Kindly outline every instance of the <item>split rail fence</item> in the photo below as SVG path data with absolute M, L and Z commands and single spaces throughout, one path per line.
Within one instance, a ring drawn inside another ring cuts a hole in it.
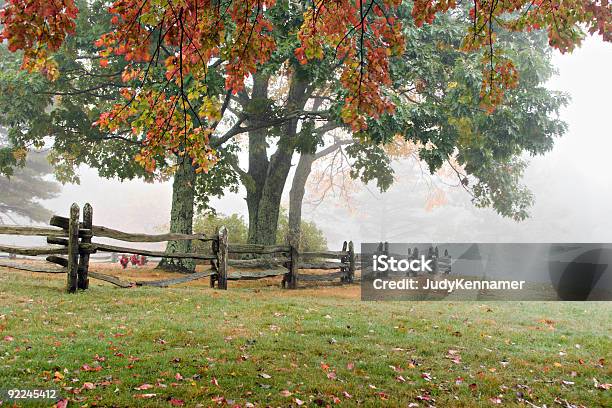
M 227 228 L 221 227 L 214 235 L 169 233 L 153 235 L 129 233 L 93 224 L 93 207 L 85 203 L 80 221 L 80 207 L 76 204 L 72 204 L 69 217 L 53 216 L 48 227 L 12 226 L 0 225 L 0 235 L 37 236 L 45 237 L 49 246 L 39 247 L 25 247 L 0 244 L 0 251 L 13 255 L 46 256 L 46 261 L 54 265 L 43 266 L 12 261 L 0 261 L 0 266 L 33 272 L 66 274 L 68 292 L 74 292 L 78 289 L 88 289 L 90 278 L 108 282 L 120 287 L 145 286 L 165 287 L 208 277 L 212 288 L 226 289 L 229 280 L 248 280 L 282 276 L 282 287 L 296 289 L 299 281 L 331 281 L 337 279 L 344 283 L 354 282 L 357 259 L 352 241 L 344 243 L 341 251 L 298 252 L 296 246 L 290 244 L 269 246 L 248 244 L 229 244 Z M 210 263 L 210 270 L 183 275 L 176 278 L 153 281 L 128 282 L 113 276 L 89 271 L 90 255 L 98 252 L 123 253 L 153 257 L 186 258 Z M 150 243 L 185 240 L 209 242 L 211 246 L 211 253 L 171 253 L 105 244 L 91 241 L 95 237 L 106 238 L 133 243 Z M 277 268 L 258 272 L 240 272 L 228 273 L 229 265 L 236 269 Z M 334 272 L 322 274 L 301 274 L 299 270 L 329 270 Z M 242 256 L 266 256 L 266 258 L 244 259 L 233 259 Z

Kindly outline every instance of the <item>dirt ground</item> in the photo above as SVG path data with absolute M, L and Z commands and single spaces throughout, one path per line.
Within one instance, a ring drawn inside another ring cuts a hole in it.
M 184 276 L 180 273 L 163 271 L 155 268 L 155 264 L 134 267 L 130 265 L 124 270 L 119 263 L 114 264 L 108 263 L 99 263 L 91 262 L 90 271 L 106 274 L 128 282 L 145 281 L 152 281 L 176 278 Z M 312 295 L 323 296 L 332 295 L 339 298 L 360 299 L 360 284 L 341 284 L 338 280 L 333 282 L 301 282 L 298 291 L 301 296 L 308 296 Z M 277 288 L 281 287 L 282 276 L 253 280 L 228 281 L 228 290 L 235 288 Z M 0 266 L 0 271 L 18 274 L 36 279 L 52 279 L 65 280 L 65 274 L 46 274 L 24 271 Z M 171 286 L 174 287 L 210 287 L 210 279 L 206 277 L 198 280 Z M 52 265 L 44 261 L 17 259 L 15 263 L 47 266 Z M 112 285 L 106 282 L 90 278 L 90 285 Z M 276 291 L 279 296 L 295 295 L 295 291 Z M 323 270 L 309 270 L 308 274 L 324 274 L 330 272 Z M 263 270 L 241 268 L 239 272 L 263 272 Z M 203 271 L 209 268 L 198 266 L 197 271 Z M 231 267 L 228 273 L 232 274 L 235 270 Z M 137 288 L 123 290 L 133 290 Z

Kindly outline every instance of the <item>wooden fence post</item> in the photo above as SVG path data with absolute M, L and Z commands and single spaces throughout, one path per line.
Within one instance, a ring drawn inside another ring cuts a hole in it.
M 349 266 L 345 267 L 344 266 L 340 268 L 340 271 L 344 273 L 341 277 L 341 282 L 344 283 L 349 281 L 349 274 L 348 267 Z M 344 240 L 342 247 L 342 252 L 346 252 L 348 249 L 348 242 Z M 340 258 L 340 262 L 348 264 L 348 256 L 346 256 L 342 255 Z
M 218 288 L 220 289 L 227 290 L 227 269 L 228 247 L 228 234 L 227 229 L 224 225 L 219 229 L 218 238 L 217 267 L 218 281 Z
M 288 289 L 296 289 L 297 287 L 298 274 L 299 260 L 298 246 L 299 241 L 295 235 L 291 234 L 289 237 L 290 256 L 290 260 L 288 264 L 289 269 L 289 273 L 287 285 Z
M 349 255 L 348 282 L 353 284 L 356 267 L 356 262 L 355 257 L 354 246 L 353 241 L 349 241 L 348 247 Z
M 215 287 L 215 281 L 218 277 L 219 270 L 218 265 L 219 241 L 219 231 L 217 228 L 216 233 L 216 238 L 212 240 L 211 245 L 213 254 L 215 257 L 215 259 L 210 261 L 211 263 L 211 269 L 216 273 L 210 274 L 210 287 L 213 288 Z
M 78 277 L 78 288 L 84 290 L 88 289 L 89 283 L 88 275 L 89 261 L 90 256 L 89 253 L 81 253 L 79 258 Z M 92 206 L 88 203 L 86 203 L 83 208 L 83 229 L 92 230 L 93 222 L 93 210 Z M 91 243 L 92 239 L 91 235 L 87 235 L 81 238 L 81 242 L 87 244 Z
M 68 254 L 67 261 L 68 259 L 67 274 L 67 290 L 69 293 L 73 293 L 77 291 L 79 258 L 79 212 L 80 214 L 79 206 L 75 203 L 73 203 L 70 209 L 70 214 L 68 232 Z

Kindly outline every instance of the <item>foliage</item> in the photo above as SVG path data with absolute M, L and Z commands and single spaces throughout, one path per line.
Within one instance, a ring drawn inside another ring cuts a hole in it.
M 223 115 L 231 96 L 243 90 L 245 78 L 255 73 L 261 65 L 272 59 L 277 47 L 272 20 L 276 9 L 274 0 L 234 0 L 225 6 L 209 0 L 116 0 L 108 10 L 111 25 L 97 39 L 100 66 L 121 71 L 120 99 L 106 107 L 96 122 L 101 129 L 120 135 L 127 135 L 141 144 L 136 160 L 151 172 L 156 168 L 159 157 L 171 153 L 189 156 L 205 173 L 217 159 L 212 136 Z M 355 132 L 368 130 L 368 121 L 394 111 L 397 103 L 387 95 L 394 85 L 390 74 L 393 57 L 417 50 L 408 47 L 402 32 L 406 15 L 404 4 L 398 0 L 386 0 L 355 3 L 343 0 L 325 0 L 310 6 L 304 1 L 296 5 L 303 15 L 292 50 L 299 62 L 306 65 L 309 60 L 331 60 L 338 69 L 334 70 L 346 94 L 338 115 Z M 499 40 L 509 31 L 547 30 L 550 45 L 567 52 L 582 41 L 582 25 L 591 33 L 597 33 L 610 40 L 611 12 L 607 2 L 576 0 L 560 3 L 523 1 L 507 2 L 487 0 L 474 3 L 467 14 L 471 23 L 464 30 L 461 51 L 478 56 L 481 70 L 479 92 L 481 107 L 491 114 L 502 101 L 506 92 L 517 87 L 519 74 L 512 51 L 505 49 Z M 78 11 L 74 0 L 29 0 L 24 8 L 19 0 L 10 0 L 0 14 L 3 29 L 0 38 L 7 40 L 10 51 L 25 50 L 23 67 L 30 70 L 39 70 L 52 79 L 57 78 L 57 63 L 50 56 L 74 32 Z M 416 0 L 410 13 L 417 28 L 433 21 L 438 13 L 460 10 L 454 0 Z M 221 78 L 227 92 L 224 98 L 216 85 Z M 288 3 L 280 1 L 281 7 L 288 8 Z
M 422 45 L 410 50 L 400 59 L 394 61 L 392 67 L 395 88 L 399 90 L 396 96 L 398 102 L 395 114 L 369 121 L 369 138 L 383 144 L 391 143 L 398 134 L 420 146 L 418 154 L 432 173 L 449 161 L 449 157 L 455 157 L 458 166 L 454 167 L 460 183 L 472 195 L 475 205 L 492 207 L 502 215 L 520 220 L 525 218 L 532 199 L 530 193 L 520 183 L 524 165 L 516 165 L 524 151 L 530 155 L 543 154 L 552 148 L 555 137 L 564 134 L 567 125 L 558 118 L 559 109 L 567 103 L 568 97 L 561 93 L 548 90 L 544 85 L 554 72 L 550 62 L 550 53 L 545 44 L 545 37 L 542 32 L 500 34 L 496 42 L 508 52 L 521 74 L 521 80 L 514 89 L 506 91 L 504 102 L 492 112 L 482 108 L 479 94 L 482 78 L 479 56 L 462 52 L 458 49 L 467 20 L 468 9 L 461 15 L 458 10 L 454 14 L 441 16 L 427 28 L 407 27 L 406 34 L 410 42 Z M 383 161 L 379 160 L 369 165 L 379 167 Z M 503 167 L 507 173 L 495 170 Z
M 228 235 L 230 243 L 240 244 L 247 243 L 248 235 L 248 226 L 243 217 L 236 214 L 232 214 L 228 216 L 221 214 L 206 214 L 195 217 L 194 224 L 194 232 L 199 233 L 214 234 L 219 227 L 224 226 L 228 229 Z M 303 221 L 301 225 L 301 231 L 300 248 L 304 251 L 315 251 L 327 249 L 327 242 L 322 232 L 313 221 Z M 288 230 L 288 218 L 286 210 L 282 209 L 279 219 L 279 228 L 277 232 L 277 242 L 281 243 L 286 241 Z M 199 245 L 200 248 L 206 249 L 209 244 Z
M 300 224 L 299 251 L 319 251 L 327 249 L 327 241 L 323 233 L 319 228 L 314 221 L 307 221 L 302 219 Z M 287 212 L 282 206 L 279 216 L 278 228 L 276 236 L 276 242 L 281 243 L 286 242 L 289 235 L 289 222 Z
M 19 71 L 21 55 L 8 53 L 4 44 L 0 46 L 0 91 L 0 124 L 8 129 L 8 136 L 13 146 L 18 149 L 26 149 L 44 146 L 49 149 L 49 156 L 57 179 L 62 182 L 78 182 L 78 175 L 74 172 L 81 163 L 97 169 L 102 177 L 116 177 L 121 180 L 141 177 L 152 181 L 153 176 L 132 160 L 139 150 L 138 144 L 125 140 L 119 135 L 107 135 L 91 125 L 119 94 L 117 83 L 120 74 L 111 75 L 88 57 L 96 52 L 93 43 L 108 27 L 110 19 L 103 6 L 104 2 L 97 0 L 90 3 L 84 0 L 78 0 L 80 12 L 76 21 L 78 29 L 74 36 L 68 37 L 59 51 L 54 54 L 54 60 L 61 74 L 57 80 L 49 81 L 39 75 L 27 75 Z M 161 169 L 164 159 L 158 157 Z
M 222 226 L 226 227 L 228 231 L 229 242 L 238 244 L 247 243 L 248 226 L 243 217 L 237 214 L 232 214 L 228 216 L 221 214 L 206 214 L 195 217 L 194 222 L 194 233 L 203 233 L 211 235 L 215 234 L 218 229 Z

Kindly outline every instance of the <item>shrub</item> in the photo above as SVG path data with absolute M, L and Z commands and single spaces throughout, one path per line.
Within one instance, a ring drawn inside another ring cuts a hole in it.
M 194 220 L 194 233 L 214 234 L 217 228 L 224 226 L 228 229 L 228 234 L 230 243 L 241 244 L 246 243 L 248 238 L 248 226 L 243 216 L 236 214 L 226 215 L 218 213 L 197 216 Z M 318 251 L 327 249 L 327 242 L 322 232 L 314 222 L 302 221 L 301 226 L 301 232 L 300 247 L 302 251 Z M 288 230 L 288 217 L 286 209 L 282 208 L 279 217 L 279 222 L 276 241 L 279 243 L 285 243 Z M 209 243 L 196 242 L 194 245 L 194 250 L 207 252 L 211 250 Z

